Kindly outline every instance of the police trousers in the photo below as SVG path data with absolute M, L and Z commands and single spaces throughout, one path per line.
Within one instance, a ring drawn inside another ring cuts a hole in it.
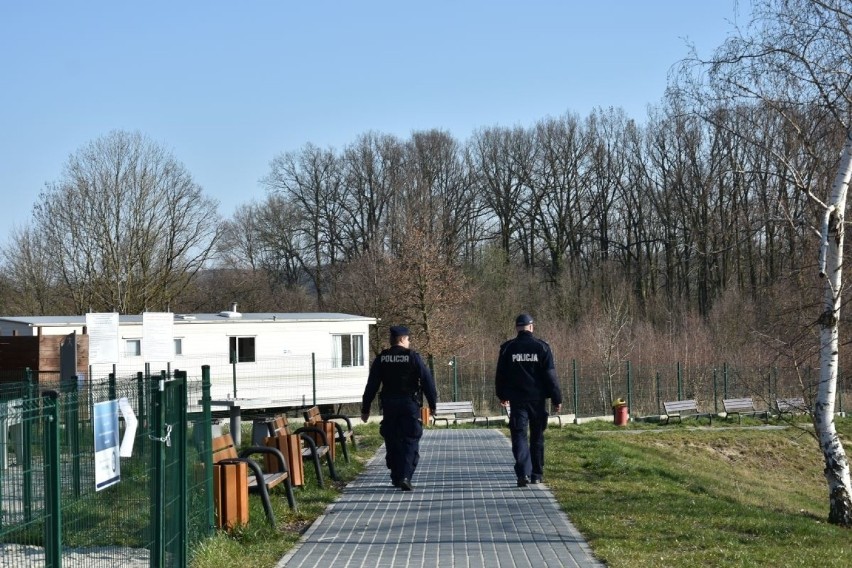
M 515 461 L 514 469 L 517 477 L 542 478 L 544 465 L 544 431 L 547 427 L 548 417 L 544 399 L 532 401 L 510 401 L 511 412 L 509 422 L 513 454 Z
M 419 445 L 423 432 L 423 428 L 420 418 L 420 407 L 412 397 L 393 398 L 387 397 L 382 399 L 383 413 L 383 419 L 380 426 L 380 433 L 385 441 L 386 451 L 386 464 L 389 470 L 393 482 L 399 482 L 403 479 L 411 479 L 419 461 Z

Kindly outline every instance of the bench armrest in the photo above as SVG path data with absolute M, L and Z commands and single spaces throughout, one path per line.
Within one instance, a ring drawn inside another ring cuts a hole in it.
M 305 426 L 294 431 L 295 434 L 308 433 L 314 433 L 319 434 L 322 438 L 324 442 L 322 445 L 328 446 L 329 445 L 327 437 L 325 431 L 319 428 L 312 427 L 308 426 Z
M 351 420 L 348 416 L 337 414 L 322 414 L 321 417 L 324 421 L 338 420 L 342 420 L 346 422 L 348 431 L 353 431 Z
M 240 463 L 246 463 L 248 467 L 257 480 L 259 485 L 263 484 L 264 474 L 260 466 L 252 459 L 245 457 L 239 458 L 229 458 L 223 459 L 217 462 L 213 465 L 235 464 Z M 289 471 L 285 469 L 281 471 Z M 285 467 L 286 469 L 286 462 Z
M 289 473 L 286 461 L 282 453 L 276 448 L 263 446 L 253 446 L 238 452 L 241 459 L 254 463 L 249 456 L 256 454 L 269 454 L 276 457 L 280 470 Z

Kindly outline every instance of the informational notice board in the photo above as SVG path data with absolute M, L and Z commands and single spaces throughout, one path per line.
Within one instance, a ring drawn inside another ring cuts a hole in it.
M 118 401 L 112 400 L 94 404 L 94 419 L 95 477 L 96 490 L 99 491 L 120 481 L 119 438 L 119 428 Z

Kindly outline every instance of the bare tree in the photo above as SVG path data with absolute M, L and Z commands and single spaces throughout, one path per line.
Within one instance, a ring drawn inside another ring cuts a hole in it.
M 406 158 L 407 181 L 404 194 L 399 196 L 402 201 L 397 201 L 398 209 L 405 211 L 405 218 L 397 221 L 402 226 L 417 224 L 426 231 L 429 236 L 443 248 L 442 256 L 452 263 L 467 249 L 465 239 L 467 227 L 478 222 L 479 211 L 476 192 L 464 160 L 462 151 L 457 141 L 445 132 L 436 130 L 415 132 L 407 145 Z
M 417 339 L 417 348 L 431 355 L 450 355 L 459 348 L 459 336 L 455 331 L 458 316 L 466 305 L 470 294 L 463 272 L 446 258 L 446 251 L 442 244 L 431 239 L 427 231 L 417 226 L 408 226 L 405 233 L 405 250 L 395 259 L 387 277 L 386 287 L 394 291 L 394 307 L 389 319 L 409 323 Z
M 15 229 L 9 243 L 3 251 L 5 277 L 10 287 L 10 294 L 4 294 L 10 303 L 6 307 L 6 312 L 23 314 L 44 315 L 52 313 L 60 313 L 71 308 L 62 301 L 64 295 L 59 292 L 59 281 L 52 267 L 46 244 L 32 228 Z
M 87 310 L 114 310 L 124 313 L 137 313 L 147 309 L 167 309 L 209 259 L 219 233 L 217 203 L 206 197 L 182 164 L 162 148 L 139 133 L 116 131 L 92 142 L 71 156 L 60 179 L 45 188 L 34 209 L 34 229 L 38 234 L 53 277 L 59 282 L 60 290 L 72 300 L 73 309 L 79 314 Z
M 534 151 L 533 138 L 529 132 L 518 127 L 512 129 L 495 127 L 481 130 L 475 133 L 468 147 L 468 160 L 480 198 L 486 205 L 489 212 L 488 216 L 496 226 L 492 231 L 495 235 L 503 252 L 505 262 L 509 264 L 513 251 L 513 242 L 517 234 L 516 224 L 520 221 L 517 215 L 518 204 L 527 182 L 526 177 L 531 168 Z
M 299 239 L 304 248 L 298 257 L 303 268 L 312 278 L 319 309 L 324 309 L 325 301 L 324 296 L 328 290 L 327 272 L 339 260 L 344 247 L 342 241 L 346 219 L 344 207 L 345 198 L 339 159 L 331 149 L 323 150 L 308 143 L 301 151 L 285 153 L 273 159 L 270 172 L 262 181 L 271 193 L 280 195 L 285 201 L 294 205 L 299 215 Z
M 387 249 L 390 230 L 391 208 L 395 196 L 400 192 L 404 177 L 403 165 L 404 149 L 403 143 L 393 136 L 369 133 L 362 136 L 353 144 L 345 149 L 343 157 L 343 177 L 347 190 L 344 204 L 347 222 L 345 248 L 349 251 L 347 257 L 351 258 L 361 252 L 376 248 L 381 251 Z

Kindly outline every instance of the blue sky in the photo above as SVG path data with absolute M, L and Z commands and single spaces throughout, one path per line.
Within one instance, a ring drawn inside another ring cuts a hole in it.
M 26 225 L 43 184 L 57 180 L 70 154 L 115 129 L 139 131 L 174 154 L 210 196 L 220 201 L 220 213 L 228 218 L 238 205 L 265 197 L 258 180 L 268 173 L 270 160 L 282 152 L 297 150 L 307 143 L 340 149 L 370 129 L 406 138 L 412 131 L 439 128 L 464 141 L 480 126 L 530 126 L 540 119 L 572 111 L 586 116 L 594 107 L 623 107 L 631 117 L 644 121 L 647 105 L 660 102 L 671 66 L 687 55 L 690 41 L 706 56 L 731 33 L 733 23 L 745 24 L 744 1 L 529 0 L 327 1 L 123 1 L 35 2 L 0 3 L 0 199 L 0 244 L 5 243 L 13 227 Z

